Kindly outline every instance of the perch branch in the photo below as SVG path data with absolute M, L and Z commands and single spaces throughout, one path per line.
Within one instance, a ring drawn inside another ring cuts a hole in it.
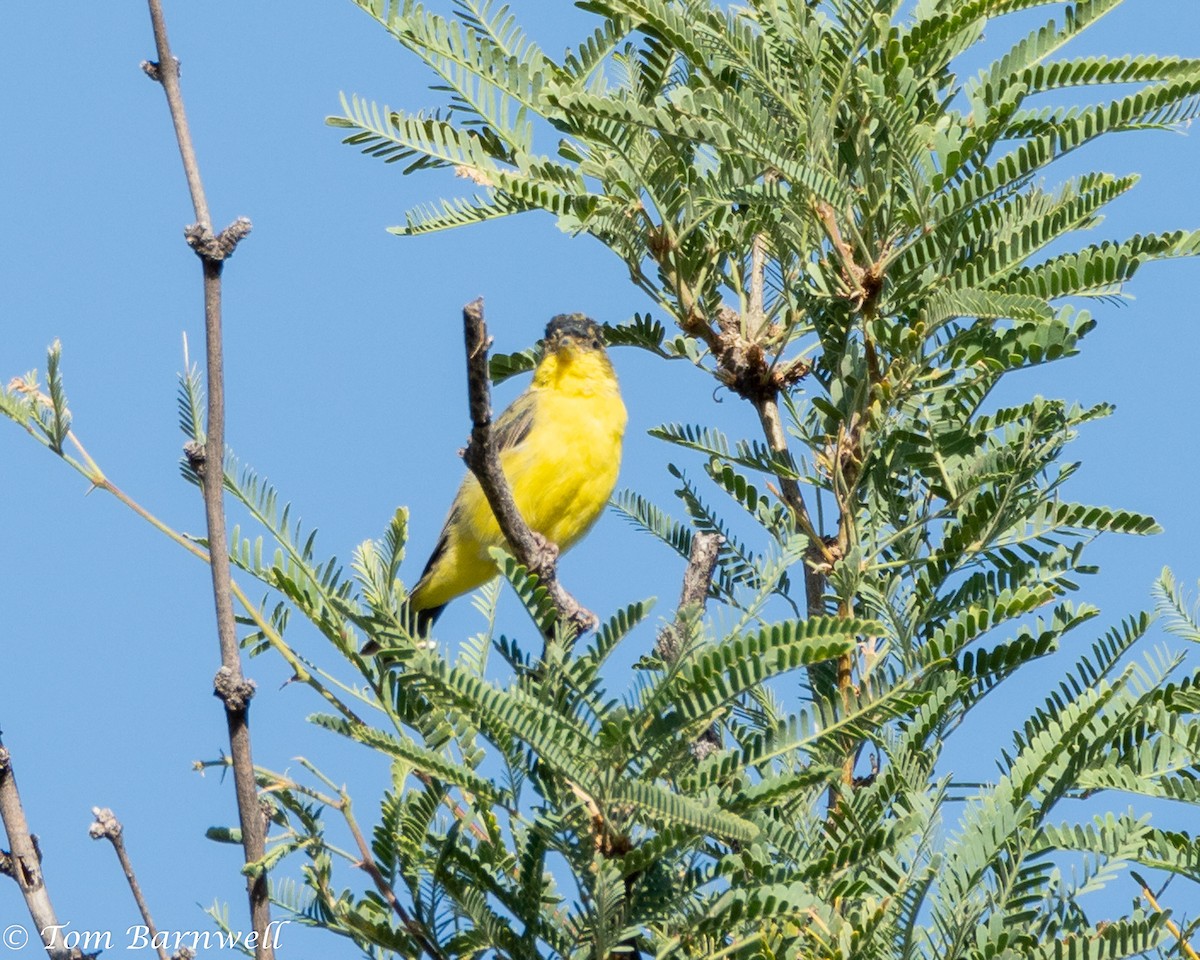
M 265 852 L 266 821 L 259 804 L 250 739 L 249 704 L 255 686 L 243 676 L 234 615 L 223 498 L 224 428 L 224 397 L 221 298 L 221 278 L 224 262 L 250 230 L 250 221 L 240 218 L 218 236 L 213 235 L 212 222 L 179 86 L 179 64 L 171 52 L 161 0 L 148 0 L 158 58 L 157 63 L 142 65 L 147 74 L 161 86 L 166 97 L 197 222 L 185 230 L 185 239 L 200 259 L 203 272 L 207 383 L 208 391 L 206 460 L 210 470 L 201 477 L 210 550 L 210 568 L 222 664 L 214 682 L 215 693 L 224 703 L 234 771 L 234 781 L 246 863 L 260 862 Z M 274 952 L 269 932 L 270 916 L 269 893 L 265 871 L 255 870 L 247 879 L 251 920 L 256 936 L 255 955 L 258 960 L 272 960 Z
M 41 872 L 41 857 L 36 840 L 30 832 L 18 791 L 9 751 L 0 743 L 0 819 L 3 823 L 9 847 L 9 853 L 0 852 L 0 873 L 9 874 L 17 884 L 24 899 L 34 927 L 41 935 L 45 948 L 51 960 L 66 960 L 79 956 L 78 951 L 68 950 L 59 935 L 60 927 Z
M 89 828 L 89 834 L 93 840 L 107 839 L 111 842 L 153 944 L 161 960 L 170 960 L 164 948 L 158 944 L 158 932 L 136 877 L 123 840 L 123 826 L 111 809 L 95 807 L 92 811 L 95 819 Z
M 472 423 L 471 439 L 463 455 L 464 461 L 478 480 L 502 531 L 515 556 L 549 592 L 560 619 L 571 624 L 580 632 L 594 628 L 598 621 L 594 614 L 582 607 L 559 583 L 556 568 L 559 548 L 531 529 L 520 514 L 501 468 L 493 437 L 488 356 L 489 340 L 484 319 L 483 301 L 481 297 L 463 307 L 463 316 L 466 350 L 470 415 Z

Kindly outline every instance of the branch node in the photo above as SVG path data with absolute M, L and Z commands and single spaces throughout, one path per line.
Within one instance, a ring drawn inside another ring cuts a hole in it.
M 272 822 L 275 818 L 278 812 L 275 805 L 269 797 L 265 794 L 259 796 L 259 811 L 263 819 L 264 830 L 268 830 Z
M 185 240 L 197 255 L 207 263 L 221 263 L 232 255 L 237 246 L 252 230 L 252 223 L 248 218 L 239 217 L 218 235 L 214 236 L 208 225 L 203 223 L 194 223 L 184 229 Z
M 694 741 L 689 746 L 689 752 L 698 763 L 721 749 L 720 736 L 714 725 L 706 730 Z
M 245 710 L 256 691 L 256 686 L 254 682 L 238 675 L 235 671 L 226 666 L 222 666 L 217 672 L 214 678 L 214 695 L 223 702 L 228 712 L 235 712 Z
M 93 807 L 92 812 L 95 818 L 88 831 L 90 837 L 95 840 L 104 838 L 116 843 L 121 837 L 123 830 L 123 826 L 110 808 Z
M 238 217 L 218 235 L 217 239 L 223 251 L 223 258 L 231 256 L 237 246 L 252 230 L 252 224 L 248 217 Z
M 194 440 L 190 440 L 183 445 L 184 454 L 190 468 L 202 479 L 204 478 L 206 462 L 206 451 L 204 445 Z
M 156 61 L 145 60 L 140 65 L 142 70 L 150 79 L 161 84 L 165 82 L 164 77 L 166 72 L 163 68 L 163 59 Z M 176 57 L 171 55 L 168 62 L 174 68 L 171 71 L 176 79 L 181 75 L 181 61 Z

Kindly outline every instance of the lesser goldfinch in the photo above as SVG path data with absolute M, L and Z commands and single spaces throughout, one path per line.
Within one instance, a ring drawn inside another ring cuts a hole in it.
M 501 466 L 521 515 L 532 529 L 565 551 L 582 538 L 598 518 L 613 491 L 618 474 L 627 415 L 599 325 L 581 313 L 555 316 L 546 327 L 542 358 L 537 365 L 531 385 L 495 421 L 493 432 Z M 506 542 L 476 477 L 468 472 L 456 495 L 436 545 L 409 600 L 417 631 L 423 633 L 451 600 L 484 584 L 497 573 L 487 550 Z

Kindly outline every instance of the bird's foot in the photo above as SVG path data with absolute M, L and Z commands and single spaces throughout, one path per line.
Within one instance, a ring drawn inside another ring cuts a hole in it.
M 557 561 L 560 551 L 557 545 L 536 531 L 531 531 L 535 544 L 535 553 L 531 558 L 530 570 L 544 580 L 547 573 L 555 570 Z

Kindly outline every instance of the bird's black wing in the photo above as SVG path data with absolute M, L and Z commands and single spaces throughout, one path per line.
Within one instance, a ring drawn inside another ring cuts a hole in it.
M 456 503 L 451 509 L 450 513 L 445 522 L 437 542 L 423 570 L 417 585 L 414 590 L 420 587 L 426 577 L 448 548 L 449 532 L 456 520 L 458 515 L 459 508 Z
M 504 410 L 493 426 L 493 437 L 498 452 L 513 448 L 520 444 L 528 435 L 533 426 L 535 399 L 530 391 L 526 391 Z M 452 508 L 446 520 L 438 540 L 423 570 L 421 580 L 429 573 L 448 548 L 449 531 L 456 521 L 459 508 L 457 502 Z
M 516 447 L 528 436 L 533 426 L 536 398 L 530 390 L 522 394 L 507 408 L 493 424 L 493 437 L 497 452 Z M 449 532 L 456 520 L 459 507 L 457 503 L 452 508 L 414 591 L 419 590 L 426 577 L 448 549 Z M 423 633 L 437 618 L 444 608 L 445 604 L 436 608 L 422 610 L 417 613 L 414 625 L 418 632 Z
M 493 425 L 493 435 L 497 453 L 517 446 L 527 437 L 534 424 L 536 397 L 533 391 L 526 390 L 500 415 Z

